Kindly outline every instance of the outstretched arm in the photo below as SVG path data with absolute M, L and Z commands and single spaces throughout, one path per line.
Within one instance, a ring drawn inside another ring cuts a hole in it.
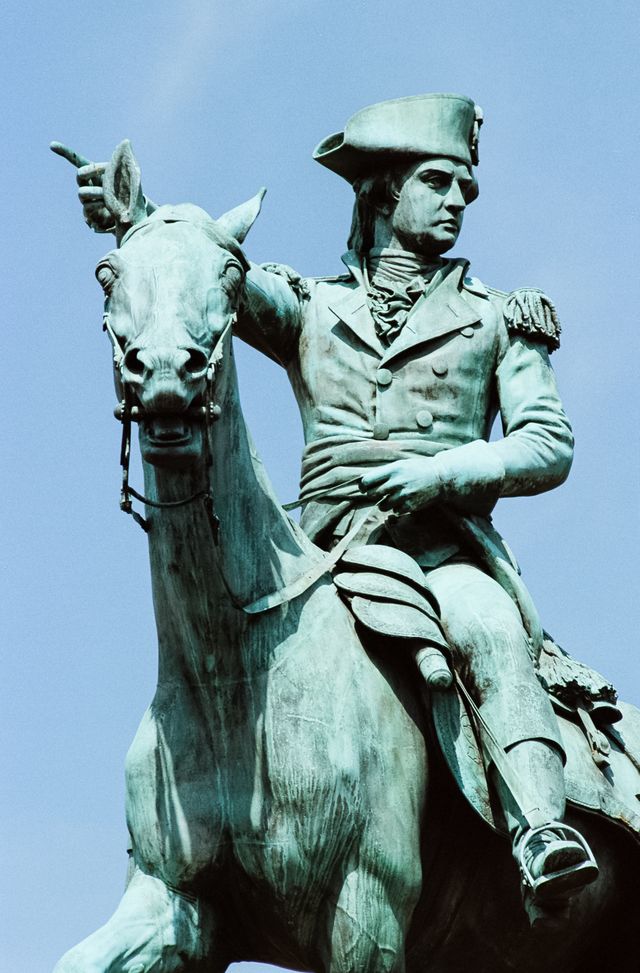
M 294 271 L 283 265 L 268 265 L 269 269 L 252 264 L 247 274 L 245 289 L 239 310 L 235 333 L 243 340 L 286 368 L 296 351 L 301 324 L 304 302 L 308 297 L 303 281 Z

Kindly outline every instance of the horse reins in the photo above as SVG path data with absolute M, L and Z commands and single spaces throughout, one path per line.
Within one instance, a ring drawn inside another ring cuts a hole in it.
M 147 533 L 151 530 L 149 521 L 133 508 L 132 497 L 152 508 L 159 509 L 180 508 L 202 499 L 211 527 L 214 540 L 217 544 L 219 532 L 219 522 L 213 507 L 213 499 L 208 486 L 185 498 L 172 501 L 152 500 L 132 487 L 129 482 L 132 421 L 140 421 L 150 414 L 141 407 L 132 404 L 130 386 L 122 376 L 124 353 L 110 324 L 108 311 L 103 317 L 103 330 L 107 332 L 114 350 L 114 367 L 120 374 L 123 398 L 114 411 L 114 415 L 122 424 L 122 436 L 120 454 L 122 473 L 120 500 L 120 509 L 125 513 L 131 515 L 135 522 Z M 221 409 L 214 399 L 215 371 L 222 357 L 224 340 L 236 322 L 237 314 L 233 313 L 218 337 L 207 362 L 203 405 L 197 408 L 197 417 L 204 421 L 204 467 L 206 472 L 210 467 L 212 460 L 210 448 L 209 432 L 211 425 L 220 417 Z

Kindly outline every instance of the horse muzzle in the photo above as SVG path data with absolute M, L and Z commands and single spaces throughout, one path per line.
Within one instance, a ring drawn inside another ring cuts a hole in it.
M 180 412 L 144 412 L 138 417 L 140 449 L 144 460 L 156 466 L 179 469 L 191 466 L 203 455 L 205 428 L 201 414 L 195 417 L 190 413 L 201 411 L 197 408 Z
M 136 422 L 139 426 L 139 439 L 142 456 L 145 461 L 157 466 L 179 469 L 190 466 L 202 457 L 206 423 L 214 416 L 215 412 L 205 400 L 203 383 L 182 383 L 172 376 L 133 386 L 125 385 L 125 399 L 116 407 L 115 415 L 122 420 Z
M 139 439 L 143 459 L 153 465 L 174 468 L 188 467 L 202 457 L 206 442 L 208 425 L 220 415 L 220 408 L 212 402 L 214 364 L 213 357 L 200 348 L 192 345 L 177 346 L 143 346 L 139 344 L 128 348 L 123 357 L 119 375 L 123 398 L 115 410 L 115 417 L 124 422 L 135 422 L 139 424 Z

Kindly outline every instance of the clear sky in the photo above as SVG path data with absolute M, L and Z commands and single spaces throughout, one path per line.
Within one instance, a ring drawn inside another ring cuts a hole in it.
M 310 275 L 337 274 L 350 220 L 351 190 L 311 160 L 311 149 L 363 105 L 388 98 L 431 91 L 456 91 L 471 95 L 486 110 L 480 145 L 480 197 L 468 212 L 456 254 L 471 259 L 474 273 L 490 285 L 507 290 L 529 284 L 549 292 L 563 321 L 563 343 L 553 362 L 577 439 L 576 464 L 566 485 L 545 497 L 501 502 L 495 520 L 517 554 L 546 626 L 565 647 L 612 678 L 625 698 L 640 703 L 637 656 L 638 608 L 638 238 L 638 9 L 637 0 L 549 0 L 385 3 L 380 0 L 112 0 L 99 4 L 3 0 L 3 120 L 2 358 L 3 380 L 2 674 L 0 971 L 47 973 L 62 952 L 107 919 L 121 895 L 124 873 L 123 757 L 154 688 L 156 658 L 145 538 L 118 510 L 118 438 L 107 342 L 101 332 L 101 298 L 92 269 L 111 241 L 91 233 L 82 223 L 71 166 L 47 151 L 48 140 L 60 139 L 93 159 L 106 159 L 120 139 L 130 137 L 141 164 L 145 191 L 158 202 L 196 202 L 216 216 L 267 185 L 266 205 L 246 245 L 251 259 L 283 261 Z M 296 496 L 301 436 L 297 411 L 284 374 L 255 352 L 239 350 L 244 411 L 283 502 Z

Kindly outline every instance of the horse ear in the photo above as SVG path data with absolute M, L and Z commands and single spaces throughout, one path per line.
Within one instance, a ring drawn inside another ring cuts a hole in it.
M 141 185 L 141 177 L 140 168 L 135 157 L 129 140 L 124 140 L 117 146 L 103 175 L 103 189 L 105 206 L 113 215 L 117 225 L 124 230 L 146 218 L 146 207 Z
M 266 192 L 266 188 L 262 187 L 254 197 L 219 217 L 216 222 L 226 232 L 242 244 L 253 224 L 259 215 L 263 198 Z

